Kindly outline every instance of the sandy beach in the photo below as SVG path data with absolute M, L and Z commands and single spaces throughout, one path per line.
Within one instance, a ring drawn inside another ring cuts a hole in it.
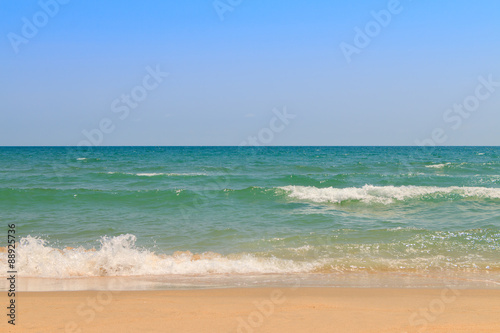
M 162 291 L 97 291 L 53 292 L 22 292 L 17 294 L 16 326 L 8 325 L 5 316 L 0 327 L 2 332 L 247 332 L 464 332 L 500 332 L 500 290 L 416 289 L 348 288 L 247 288 L 243 289 L 229 289 Z M 2 304 L 6 304 L 6 294 L 4 294 Z

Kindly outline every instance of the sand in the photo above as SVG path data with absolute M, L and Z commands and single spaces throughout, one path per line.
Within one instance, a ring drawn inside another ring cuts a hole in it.
M 9 326 L 5 314 L 0 325 L 0 332 L 229 332 L 409 332 L 500 332 L 500 290 L 411 289 L 353 288 L 249 288 L 241 289 L 184 290 L 174 291 L 106 291 L 24 292 L 16 294 L 16 327 Z M 7 294 L 2 292 L 2 304 L 7 304 Z

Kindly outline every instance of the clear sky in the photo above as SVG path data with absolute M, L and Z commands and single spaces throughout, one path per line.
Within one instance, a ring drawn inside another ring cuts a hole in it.
M 431 0 L 300 1 L 239 0 L 137 1 L 0 0 L 0 145 L 237 145 L 241 143 L 275 145 L 414 145 L 419 142 L 447 145 L 500 145 L 500 1 Z

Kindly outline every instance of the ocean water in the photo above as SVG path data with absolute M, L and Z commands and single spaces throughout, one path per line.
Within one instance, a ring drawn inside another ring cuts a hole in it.
M 500 147 L 139 147 L 95 147 L 86 149 L 59 147 L 2 147 L 0 151 L 0 220 L 7 236 L 7 224 L 15 223 L 18 240 L 16 266 L 20 279 L 42 278 L 69 281 L 76 278 L 119 277 L 160 281 L 166 286 L 197 286 L 215 284 L 254 285 L 260 281 L 285 281 L 296 276 L 312 285 L 342 285 L 354 281 L 366 286 L 381 276 L 452 278 L 461 281 L 484 281 L 497 288 L 500 282 Z M 6 252 L 0 252 L 0 276 L 8 272 Z

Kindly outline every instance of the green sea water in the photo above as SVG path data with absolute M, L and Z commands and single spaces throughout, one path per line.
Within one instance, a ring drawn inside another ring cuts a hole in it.
M 468 274 L 497 277 L 500 267 L 500 147 L 148 147 L 94 147 L 89 149 L 58 147 L 0 147 L 0 221 L 5 226 L 15 222 L 18 239 L 17 266 L 20 277 L 66 278 L 104 276 L 166 276 L 205 277 L 223 275 L 239 276 L 275 274 L 338 274 L 392 272 L 398 274 Z M 7 256 L 0 252 L 0 272 L 7 272 Z

